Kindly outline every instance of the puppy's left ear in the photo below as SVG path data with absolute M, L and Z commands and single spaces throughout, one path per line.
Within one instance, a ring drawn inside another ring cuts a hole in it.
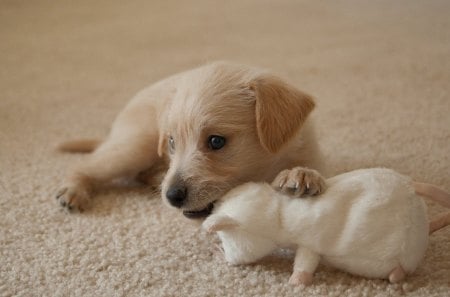
M 165 134 L 161 132 L 159 136 L 158 143 L 157 153 L 159 157 L 162 157 L 167 149 L 167 138 Z
M 239 224 L 236 220 L 226 215 L 214 214 L 212 215 L 211 215 L 203 222 L 202 227 L 209 233 L 217 232 L 218 231 L 229 230 L 235 228 L 239 226 Z
M 262 146 L 270 152 L 275 153 L 279 151 L 283 145 L 287 143 L 299 130 L 309 114 L 313 109 L 315 105 L 312 97 L 289 85 L 276 77 L 267 75 L 256 79 L 250 83 L 250 89 L 255 92 L 256 100 L 256 122 L 258 135 Z

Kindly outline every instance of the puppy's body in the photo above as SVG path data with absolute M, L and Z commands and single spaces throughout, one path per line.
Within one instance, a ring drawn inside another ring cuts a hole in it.
M 311 123 L 306 118 L 315 105 L 312 99 L 307 95 L 262 70 L 234 64 L 218 62 L 172 76 L 145 89 L 136 95 L 118 116 L 113 125 L 110 134 L 89 157 L 72 170 L 58 194 L 59 203 L 69 208 L 83 208 L 88 201 L 92 190 L 97 183 L 125 176 L 142 176 L 141 172 L 153 172 L 155 167 L 161 167 L 161 163 L 168 162 L 168 170 L 162 184 L 162 195 L 171 205 L 183 209 L 186 215 L 195 217 L 197 211 L 203 211 L 227 191 L 238 184 L 247 181 L 270 181 L 280 170 L 297 166 L 303 166 L 320 169 L 321 158 Z M 323 178 L 310 170 L 299 168 L 300 184 L 305 177 L 309 177 L 312 187 L 311 195 L 320 192 Z M 97 142 L 83 142 L 82 145 L 95 145 Z M 215 147 L 211 147 L 211 141 L 216 141 Z M 70 145 L 62 148 L 71 151 Z M 87 150 L 80 145 L 81 150 Z
M 275 191 L 269 185 L 251 183 L 240 186 L 227 193 L 212 215 L 206 219 L 203 226 L 210 231 L 217 231 L 222 241 L 226 260 L 234 264 L 250 263 L 266 255 L 279 246 L 295 246 L 297 250 L 293 276 L 291 282 L 309 283 L 320 260 L 340 269 L 363 276 L 377 278 L 388 278 L 392 281 L 398 281 L 407 273 L 413 272 L 423 257 L 427 247 L 429 227 L 425 202 L 415 193 L 411 179 L 388 169 L 365 169 L 342 174 L 326 180 L 327 189 L 318 199 L 293 199 Z M 442 195 L 446 201 L 450 201 L 449 194 Z

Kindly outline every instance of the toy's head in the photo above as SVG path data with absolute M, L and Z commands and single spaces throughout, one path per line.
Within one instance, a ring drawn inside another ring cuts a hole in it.
M 226 260 L 230 263 L 235 264 L 241 264 L 253 262 L 269 254 L 277 247 L 277 243 L 282 231 L 278 219 L 280 211 L 280 206 L 279 199 L 274 198 L 275 192 L 269 185 L 260 183 L 246 183 L 235 188 L 228 192 L 217 204 L 213 213 L 203 223 L 203 228 L 210 232 L 217 232 L 222 242 Z
M 217 232 L 221 240 L 225 256 L 226 261 L 234 265 L 250 263 L 255 261 L 271 253 L 277 246 L 276 242 L 271 238 L 263 236 L 260 232 L 256 232 L 236 220 L 226 215 L 220 214 L 213 214 L 206 219 L 203 224 L 203 228 L 207 230 L 207 232 Z

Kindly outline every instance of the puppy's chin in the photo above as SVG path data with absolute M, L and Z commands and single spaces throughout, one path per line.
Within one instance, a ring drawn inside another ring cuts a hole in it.
M 190 210 L 183 210 L 183 214 L 186 218 L 193 219 L 203 219 L 207 217 L 211 214 L 214 207 L 214 202 L 210 202 L 206 207 L 202 209 Z

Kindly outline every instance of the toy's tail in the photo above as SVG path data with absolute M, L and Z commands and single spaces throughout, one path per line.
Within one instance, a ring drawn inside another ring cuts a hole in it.
M 70 141 L 64 142 L 62 143 L 57 146 L 57 149 L 62 152 L 77 153 L 88 153 L 92 152 L 100 145 L 102 141 L 97 139 L 81 139 L 79 140 Z
M 450 208 L 450 194 L 444 190 L 434 185 L 429 184 L 425 183 L 414 182 L 413 184 L 416 194 L 429 198 L 432 200 L 445 207 Z M 448 212 L 440 215 L 432 221 L 430 223 L 430 234 L 450 224 L 450 212 Z

